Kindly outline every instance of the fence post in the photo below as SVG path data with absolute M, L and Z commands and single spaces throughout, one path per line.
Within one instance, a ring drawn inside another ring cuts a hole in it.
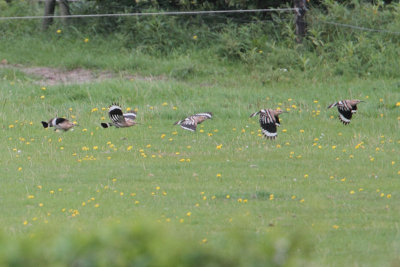
M 44 16 L 50 16 L 54 15 L 56 1 L 54 0 L 46 0 L 45 5 L 45 9 Z M 42 26 L 43 30 L 47 30 L 50 25 L 52 24 L 53 20 L 53 18 L 45 18 L 44 17 Z
M 59 2 L 60 14 L 64 16 L 68 16 L 70 15 L 70 11 L 69 7 L 68 0 L 59 0 Z M 62 19 L 64 23 L 67 23 L 67 18 L 64 18 Z
M 294 8 L 296 8 L 295 15 L 296 13 L 296 20 L 295 18 L 296 28 L 296 35 L 297 35 L 296 39 L 297 43 L 302 43 L 302 40 L 306 33 L 306 27 L 307 27 L 305 19 L 306 11 L 306 0 L 294 0 Z
M 56 0 L 46 0 L 45 3 L 45 11 L 44 15 L 47 16 L 53 16 L 55 13 Z M 59 0 L 60 15 L 70 15 L 68 0 Z M 53 23 L 53 18 L 44 18 L 42 26 L 43 30 L 47 30 L 49 26 Z M 63 22 L 65 23 L 67 22 L 67 18 L 62 18 Z

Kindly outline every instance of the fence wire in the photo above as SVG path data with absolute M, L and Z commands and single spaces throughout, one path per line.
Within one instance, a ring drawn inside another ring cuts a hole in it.
M 236 13 L 249 13 L 272 12 L 282 12 L 295 11 L 299 9 L 295 8 L 273 8 L 271 9 L 260 9 L 238 10 L 221 10 L 199 11 L 188 11 L 156 12 L 134 13 L 128 13 L 106 14 L 97 14 L 75 15 L 63 15 L 41 16 L 27 16 L 5 17 L 0 17 L 0 20 L 14 20 L 35 19 L 58 18 L 79 18 L 102 17 L 115 17 L 138 16 L 166 16 L 176 15 L 174 16 L 181 15 L 205 15 L 229 13 L 231 14 Z
M 290 12 L 294 11 L 298 12 L 298 8 L 272 8 L 268 9 L 229 10 L 220 10 L 198 11 L 182 11 L 160 12 L 146 12 L 126 13 L 104 14 L 92 14 L 70 15 L 62 15 L 40 16 L 22 16 L 0 17 L 0 21 L 11 20 L 27 20 L 31 19 L 68 18 L 85 18 L 108 17 L 125 17 L 134 16 L 138 17 L 145 16 L 170 16 L 193 15 L 216 15 L 220 14 L 251 13 L 274 12 Z M 329 21 L 318 20 L 318 22 L 326 24 L 333 25 L 338 27 L 349 28 L 357 30 L 373 32 L 393 34 L 396 35 L 400 35 L 400 32 L 381 29 L 377 29 L 371 28 L 355 25 Z

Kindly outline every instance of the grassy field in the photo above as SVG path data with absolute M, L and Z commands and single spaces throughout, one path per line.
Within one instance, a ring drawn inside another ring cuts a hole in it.
M 45 228 L 84 231 L 113 224 L 147 220 L 175 230 L 197 242 L 223 247 L 222 235 L 231 230 L 282 236 L 299 233 L 307 237 L 303 244 L 311 249 L 310 258 L 313 265 L 352 266 L 382 266 L 399 263 L 400 237 L 398 222 L 400 218 L 400 151 L 399 118 L 400 84 L 399 80 L 326 77 L 320 73 L 313 75 L 276 69 L 263 70 L 263 66 L 245 66 L 235 63 L 204 59 L 199 55 L 173 55 L 169 58 L 158 59 L 140 55 L 133 56 L 127 51 L 99 50 L 71 45 L 66 47 L 46 45 L 33 56 L 28 43 L 10 45 L 2 42 L 1 47 L 8 47 L 7 52 L 0 52 L 0 59 L 6 58 L 10 64 L 0 70 L 1 163 L 2 167 L 0 194 L 1 211 L 0 224 L 6 235 L 25 236 Z M 38 83 L 38 78 L 24 73 L 11 65 L 19 63 L 28 66 L 48 66 L 66 68 L 84 67 L 116 71 L 115 78 L 92 83 L 48 86 Z M 260 109 L 278 107 L 288 110 L 282 117 L 276 142 L 261 137 L 257 118 L 249 118 L 250 114 Z M 126 129 L 102 129 L 99 123 L 108 121 L 107 108 L 114 100 L 124 107 L 137 110 L 139 125 Z M 337 118 L 337 111 L 325 108 L 337 100 L 350 98 L 364 100 L 349 126 L 343 126 Z M 213 112 L 214 118 L 203 123 L 194 134 L 172 124 L 187 115 L 206 111 Z M 40 122 L 56 116 L 66 116 L 80 124 L 74 131 L 63 133 L 43 128 Z M 70 51 L 67 58 L 57 57 L 63 49 Z M 135 74 L 134 78 L 124 78 L 125 73 Z

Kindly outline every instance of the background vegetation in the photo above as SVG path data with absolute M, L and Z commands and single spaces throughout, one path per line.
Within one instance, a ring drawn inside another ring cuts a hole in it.
M 302 44 L 295 43 L 293 13 L 277 13 L 260 15 L 202 16 L 177 17 L 173 16 L 108 19 L 71 19 L 67 26 L 58 21 L 46 32 L 42 32 L 40 20 L 0 21 L 0 71 L 1 165 L 3 166 L 0 191 L 0 224 L 4 232 L 0 238 L 0 265 L 94 265 L 125 264 L 174 266 L 213 265 L 239 266 L 358 265 L 398 265 L 400 244 L 398 225 L 400 210 L 399 128 L 400 84 L 398 71 L 399 37 L 396 33 L 363 31 L 324 23 L 333 22 L 397 31 L 399 22 L 399 4 L 324 1 L 310 4 L 308 19 L 309 33 Z M 89 69 L 98 77 L 105 71 L 112 78 L 81 83 L 50 84 L 25 70 L 36 65 L 63 70 Z M 169 6 L 141 1 L 136 4 L 109 6 L 110 1 L 83 1 L 71 5 L 73 14 L 136 11 L 174 10 Z M 278 139 L 273 142 L 261 138 L 257 118 L 249 119 L 249 114 L 265 107 L 286 109 L 288 113 L 281 116 Z M 107 107 L 115 100 L 124 107 L 137 110 L 140 125 L 127 129 L 101 129 L 99 123 L 107 120 Z M 329 104 L 345 97 L 364 100 L 350 125 L 344 126 L 337 120 L 337 110 L 325 110 Z M 2 2 L 1 16 L 39 15 L 44 11 L 40 4 L 23 1 Z M 204 122 L 195 134 L 171 125 L 186 115 L 212 110 L 215 119 Z M 74 132 L 59 133 L 43 129 L 40 122 L 56 115 L 67 117 L 80 123 Z M 202 2 L 196 6 L 175 3 L 174 9 L 182 10 L 224 8 L 216 3 Z M 225 8 L 242 8 L 250 2 L 241 2 Z

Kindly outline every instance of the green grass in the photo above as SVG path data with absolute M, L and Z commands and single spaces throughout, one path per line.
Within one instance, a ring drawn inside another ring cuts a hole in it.
M 127 51 L 117 52 L 103 44 L 103 53 L 98 54 L 100 49 L 87 50 L 81 45 L 70 51 L 67 59 L 56 57 L 64 48 L 50 44 L 34 58 L 26 44 L 18 44 L 0 57 L 15 63 L 73 68 L 79 66 L 117 71 L 128 71 L 145 76 L 153 75 L 157 78 L 150 81 L 118 79 L 78 85 L 42 87 L 22 72 L 0 69 L 0 90 L 1 142 L 2 185 L 0 189 L 1 227 L 16 236 L 28 235 L 47 227 L 51 229 L 88 230 L 112 224 L 140 221 L 145 217 L 189 236 L 198 242 L 206 238 L 209 244 L 223 248 L 222 235 L 232 229 L 254 233 L 303 233 L 312 243 L 311 261 L 317 266 L 388 265 L 398 259 L 400 242 L 397 222 L 400 218 L 399 106 L 400 93 L 398 79 L 345 79 L 317 74 L 311 78 L 305 78 L 303 73 L 270 70 L 263 71 L 261 66 L 247 66 L 226 62 L 217 62 L 199 55 L 172 55 L 168 58 L 155 59 L 144 55 L 133 56 Z M 266 140 L 258 135 L 260 129 L 256 118 L 249 119 L 249 115 L 262 107 L 291 109 L 282 116 L 277 141 Z M 139 125 L 126 129 L 102 129 L 99 122 L 107 121 L 107 106 L 116 100 L 125 108 L 137 109 Z M 349 126 L 344 126 L 337 120 L 337 110 L 325 110 L 330 103 L 347 97 L 365 100 Z M 214 118 L 203 123 L 196 133 L 186 132 L 172 123 L 194 112 L 213 111 Z M 43 128 L 40 122 L 57 115 L 71 118 L 80 124 L 74 131 L 62 133 Z M 192 69 L 191 75 L 180 76 L 184 69 Z

